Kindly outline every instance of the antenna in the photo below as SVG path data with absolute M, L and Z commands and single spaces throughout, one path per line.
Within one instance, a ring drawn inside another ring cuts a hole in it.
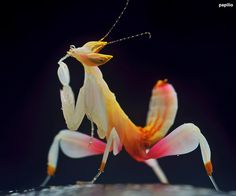
M 147 35 L 149 40 L 151 37 L 151 33 L 149 32 L 144 32 L 142 33 L 141 33 L 134 35 L 126 37 L 116 40 L 112 41 L 107 43 L 107 45 L 112 44 L 119 42 L 120 42 L 131 39 L 146 35 Z
M 126 4 L 119 16 L 115 22 L 109 30 L 105 35 L 106 36 L 104 36 L 98 41 L 101 41 L 105 39 L 111 32 L 116 25 L 119 21 L 127 7 L 129 3 L 129 0 L 127 0 L 126 3 Z

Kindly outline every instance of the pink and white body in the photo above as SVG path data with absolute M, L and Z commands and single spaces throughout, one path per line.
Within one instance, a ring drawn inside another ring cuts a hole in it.
M 172 85 L 165 80 L 158 80 L 152 91 L 146 123 L 144 127 L 135 125 L 124 112 L 117 101 L 115 95 L 110 90 L 98 66 L 102 65 L 111 59 L 111 55 L 100 54 L 99 51 L 108 43 L 103 41 L 91 41 L 79 48 L 72 47 L 67 53 L 66 58 L 70 56 L 75 58 L 83 65 L 85 76 L 84 83 L 79 92 L 77 101 L 75 101 L 74 94 L 69 84 L 70 80 L 70 75 L 67 65 L 63 62 L 64 58 L 59 61 L 58 76 L 63 87 L 61 91 L 61 96 L 62 108 L 64 116 L 68 129 L 60 131 L 55 138 L 49 151 L 48 160 L 48 176 L 53 176 L 56 170 L 58 157 L 59 146 L 67 156 L 74 158 L 81 158 L 94 155 L 103 155 L 98 174 L 91 180 L 91 183 L 95 182 L 97 178 L 104 170 L 110 150 L 116 155 L 124 148 L 128 153 L 132 157 L 136 160 L 145 163 L 151 167 L 159 178 L 162 183 L 168 183 L 167 178 L 156 160 L 157 159 L 168 156 L 185 154 L 193 151 L 200 145 L 203 162 L 207 173 L 216 189 L 219 190 L 212 177 L 213 170 L 211 160 L 211 152 L 207 141 L 198 127 L 191 123 L 187 123 L 180 126 L 168 134 L 167 134 L 175 119 L 178 106 L 176 93 Z M 91 136 L 77 132 L 85 114 L 91 122 L 92 126 L 92 131 Z M 93 137 L 93 122 L 96 126 L 98 135 L 100 139 L 106 139 L 106 143 Z

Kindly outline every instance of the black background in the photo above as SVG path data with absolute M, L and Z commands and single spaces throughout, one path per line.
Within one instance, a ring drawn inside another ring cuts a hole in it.
M 218 4 L 225 2 L 209 1 L 175 1 L 171 0 L 143 1 L 131 0 L 130 4 L 120 22 L 106 40 L 108 41 L 149 30 L 152 34 L 152 39 L 141 38 L 134 40 L 108 46 L 101 52 L 115 56 L 110 62 L 100 67 L 110 88 L 116 95 L 117 99 L 124 110 L 137 125 L 144 125 L 146 116 L 151 89 L 157 80 L 167 78 L 174 86 L 178 94 L 179 108 L 175 123 L 171 130 L 186 122 L 192 122 L 199 126 L 211 146 L 214 169 L 214 177 L 220 188 L 227 190 L 235 189 L 235 151 L 235 73 L 234 68 L 236 64 L 235 35 L 235 8 L 218 8 Z M 54 136 L 62 129 L 66 128 L 60 107 L 59 90 L 61 86 L 57 77 L 57 62 L 65 53 L 68 49 L 70 44 L 81 46 L 88 41 L 100 39 L 107 31 L 116 19 L 125 4 L 125 0 L 75 1 L 21 1 L 17 5 L 13 0 L 1 6 L 1 57 L 0 62 L 1 78 L 1 106 L 0 179 L 0 190 L 35 187 L 42 182 L 46 174 L 47 153 Z M 208 178 L 205 174 L 199 149 L 191 153 L 177 157 L 169 157 L 161 159 L 160 163 L 169 178 L 170 182 L 174 184 L 189 184 L 206 187 L 212 187 Z M 98 179 L 97 183 L 154 183 L 158 181 L 153 172 L 146 165 L 136 162 L 123 150 L 117 157 L 110 156 L 105 173 Z M 49 185 L 72 184 L 77 180 L 90 180 L 96 173 L 102 156 L 73 160 L 60 154 L 57 174 L 51 181 Z M 82 67 L 75 59 L 68 59 L 67 63 L 70 69 L 72 78 L 71 85 L 76 93 L 82 85 L 84 75 Z M 90 128 L 86 118 L 78 131 L 89 133 Z

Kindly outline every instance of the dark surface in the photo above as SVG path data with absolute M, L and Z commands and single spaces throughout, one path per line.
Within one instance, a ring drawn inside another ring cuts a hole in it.
M 211 146 L 214 169 L 214 178 L 222 190 L 235 190 L 236 184 L 236 156 L 235 105 L 236 25 L 235 8 L 218 8 L 218 1 L 188 1 L 158 0 L 146 1 L 130 0 L 130 4 L 120 22 L 107 39 L 108 41 L 149 30 L 152 34 L 152 40 L 142 38 L 108 46 L 101 52 L 115 56 L 110 62 L 100 67 L 110 88 L 116 95 L 118 101 L 130 118 L 138 125 L 144 125 L 152 87 L 158 79 L 168 78 L 169 82 L 173 84 L 178 94 L 179 108 L 175 122 L 170 131 L 183 123 L 192 122 L 199 126 Z M 60 108 L 59 90 L 61 86 L 56 75 L 57 69 L 57 61 L 65 54 L 71 43 L 80 46 L 91 40 L 98 40 L 105 34 L 117 17 L 125 4 L 125 0 L 73 1 L 6 1 L 0 7 L 1 11 L 0 78 L 1 87 L 0 106 L 1 123 L 0 134 L 0 190 L 35 187 L 42 182 L 46 174 L 47 153 L 54 136 L 66 126 Z M 172 184 L 190 184 L 201 187 L 212 187 L 203 167 L 200 151 L 196 150 L 192 153 L 183 156 L 160 159 L 160 163 Z M 135 161 L 123 151 L 118 156 L 109 158 L 105 173 L 98 179 L 98 183 L 154 183 L 158 181 L 151 169 L 144 165 Z M 50 185 L 64 185 L 72 183 L 78 180 L 91 180 L 96 173 L 102 157 L 94 157 L 76 160 L 69 159 L 60 153 L 58 168 L 55 178 L 50 181 Z M 68 59 L 67 63 L 71 71 L 73 89 L 77 92 L 82 85 L 83 79 L 83 73 L 82 66 L 73 59 Z M 78 131 L 86 133 L 91 131 L 86 119 Z
M 10 191 L 7 195 L 11 196 L 16 195 L 37 196 L 35 195 L 42 196 L 57 196 L 61 195 L 72 196 L 95 196 L 93 195 L 100 196 L 155 196 L 213 196 L 223 196 L 236 195 L 236 192 L 217 192 L 213 190 L 204 188 L 196 188 L 192 186 L 188 185 L 172 185 L 150 184 L 124 184 L 106 185 L 99 184 L 95 185 L 77 185 L 63 186 L 51 187 L 40 190 L 25 190 L 21 192 L 12 192 Z

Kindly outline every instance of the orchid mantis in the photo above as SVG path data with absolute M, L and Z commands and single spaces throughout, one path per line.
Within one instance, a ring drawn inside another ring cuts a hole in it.
M 68 129 L 60 131 L 55 137 L 49 151 L 48 160 L 48 176 L 42 185 L 45 185 L 51 176 L 55 173 L 57 166 L 59 148 L 61 148 L 64 154 L 72 158 L 81 158 L 96 155 L 103 155 L 98 174 L 92 179 L 90 183 L 94 183 L 99 176 L 104 170 L 110 151 L 116 156 L 124 147 L 128 154 L 136 160 L 145 163 L 152 168 L 162 183 L 168 183 L 167 178 L 156 160 L 156 159 L 168 156 L 185 154 L 193 151 L 200 145 L 203 161 L 207 174 L 210 178 L 216 190 L 219 190 L 212 177 L 213 170 L 211 160 L 211 152 L 207 141 L 198 127 L 191 123 L 183 124 L 167 135 L 168 131 L 174 122 L 178 106 L 176 92 L 172 85 L 165 80 L 158 80 L 152 91 L 146 123 L 144 127 L 135 125 L 124 112 L 117 101 L 114 93 L 112 93 L 104 79 L 99 67 L 110 60 L 113 56 L 99 53 L 101 49 L 111 42 L 106 42 L 102 40 L 110 33 L 128 5 L 128 0 L 126 5 L 115 23 L 106 35 L 98 41 L 92 41 L 88 42 L 81 47 L 71 46 L 66 56 L 59 60 L 58 76 L 63 87 L 60 93 L 64 118 Z M 68 67 L 63 61 L 68 57 L 72 57 L 78 60 L 83 66 L 85 76 L 83 85 L 80 89 L 76 102 L 74 94 L 70 86 L 70 75 Z M 91 122 L 91 136 L 77 132 L 85 115 Z M 96 125 L 98 135 L 100 139 L 106 139 L 106 143 L 93 137 L 94 133 L 94 124 Z M 145 32 L 131 37 L 120 39 L 121 41 L 127 39 L 149 33 Z

